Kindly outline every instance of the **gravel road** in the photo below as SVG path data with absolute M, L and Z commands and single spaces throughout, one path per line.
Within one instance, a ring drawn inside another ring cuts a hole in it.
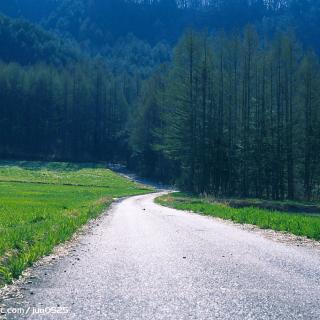
M 22 289 L 23 297 L 4 301 L 6 308 L 4 313 L 10 309 L 17 314 L 7 313 L 7 319 L 91 319 L 122 320 L 197 319 L 320 319 L 320 258 L 319 251 L 305 247 L 298 247 L 293 244 L 284 244 L 265 237 L 258 233 L 247 231 L 237 226 L 215 219 L 162 207 L 153 203 L 157 193 L 125 199 L 114 205 L 110 211 L 100 219 L 98 224 L 79 239 L 69 254 L 48 265 L 43 265 L 36 270 L 37 277 L 27 281 Z

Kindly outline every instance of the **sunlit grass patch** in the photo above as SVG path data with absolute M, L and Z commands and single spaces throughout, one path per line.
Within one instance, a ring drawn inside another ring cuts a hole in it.
M 0 167 L 0 284 L 7 283 L 19 276 L 24 269 L 29 266 L 41 256 L 49 254 L 56 245 L 70 239 L 76 230 L 91 219 L 97 217 L 115 198 L 146 193 L 152 191 L 146 187 L 128 180 L 100 166 L 57 163 L 9 162 L 1 162 Z
M 320 216 L 315 216 L 296 213 L 287 213 L 257 208 L 253 206 L 241 208 L 232 208 L 226 203 L 212 203 L 205 199 L 181 193 L 174 193 L 157 198 L 156 202 L 162 205 L 182 210 L 190 211 L 210 216 L 213 216 L 243 224 L 250 224 L 255 225 L 263 229 L 270 229 L 278 231 L 284 231 L 299 236 L 305 236 L 312 239 L 320 240 Z

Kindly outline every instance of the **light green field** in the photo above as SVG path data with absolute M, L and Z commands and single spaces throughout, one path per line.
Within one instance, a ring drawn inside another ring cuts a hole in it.
M 229 220 L 243 224 L 250 224 L 255 225 L 263 229 L 272 229 L 278 231 L 283 231 L 294 234 L 298 236 L 305 236 L 312 239 L 320 240 L 320 216 L 295 213 L 286 213 L 277 211 L 262 209 L 253 206 L 241 208 L 234 208 L 222 203 L 212 203 L 205 199 L 180 193 L 173 193 L 156 199 L 156 202 L 162 205 L 182 210 L 185 210 Z
M 54 246 L 71 238 L 74 232 L 92 218 L 96 217 L 116 198 L 131 195 L 149 193 L 151 189 L 128 180 L 98 165 L 84 165 L 60 163 L 12 162 L 2 162 L 0 164 L 0 284 L 8 283 L 20 275 L 23 270 L 42 256 L 50 253 Z

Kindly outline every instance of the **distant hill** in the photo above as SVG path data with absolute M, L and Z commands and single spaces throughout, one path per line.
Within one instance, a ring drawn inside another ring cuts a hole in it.
M 4 14 L 14 18 L 22 18 L 27 19 L 34 22 L 39 22 L 48 18 L 49 15 L 61 4 L 62 0 L 4 0 L 0 0 L 0 11 Z
M 131 34 L 152 45 L 165 41 L 173 45 L 181 35 L 185 28 L 192 26 L 200 28 L 217 29 L 230 29 L 241 28 L 248 23 L 259 23 L 269 12 L 265 6 L 261 4 L 261 0 L 236 0 L 220 1 L 214 0 L 210 6 L 203 7 L 198 4 L 202 1 L 151 0 L 147 1 L 129 0 L 2 0 L 0 4 L 0 10 L 5 14 L 15 18 L 21 17 L 41 24 L 46 28 L 53 30 L 63 36 L 75 39 L 84 46 L 91 49 L 100 49 L 107 44 L 111 45 L 119 39 Z
M 78 50 L 70 44 L 68 44 L 60 39 L 56 36 L 29 22 L 21 20 L 16 20 L 0 15 L 0 60 L 7 62 L 16 62 L 22 65 L 28 65 L 41 62 L 57 65 L 59 65 L 78 60 L 80 55 Z
M 0 0 L 0 12 L 15 18 L 23 18 L 35 23 L 41 24 L 44 28 L 55 32 L 63 37 L 75 40 L 85 49 L 95 53 L 99 53 L 109 46 L 113 46 L 119 39 L 125 38 L 128 34 L 132 34 L 137 38 L 153 46 L 160 42 L 165 42 L 173 46 L 186 28 L 191 27 L 212 32 L 223 30 L 227 32 L 242 30 L 245 25 L 253 23 L 260 33 L 271 35 L 278 31 L 290 29 L 295 31 L 300 41 L 307 47 L 313 47 L 320 52 L 320 44 L 318 40 L 320 36 L 320 24 L 319 20 L 320 8 L 320 0 L 177 0 L 40 0 Z

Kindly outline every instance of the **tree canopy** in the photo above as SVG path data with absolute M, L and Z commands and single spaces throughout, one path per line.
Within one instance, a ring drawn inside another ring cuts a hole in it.
M 228 0 L 187 1 L 161 0 L 157 1 L 109 0 L 44 0 L 39 3 L 35 0 L 2 0 L 0 10 L 11 17 L 0 15 L 0 158 L 47 159 L 82 161 L 113 161 L 122 162 L 146 176 L 179 185 L 181 189 L 198 193 L 279 199 L 320 199 L 320 161 L 318 152 L 320 145 L 320 113 L 319 21 L 320 1 L 302 0 Z

